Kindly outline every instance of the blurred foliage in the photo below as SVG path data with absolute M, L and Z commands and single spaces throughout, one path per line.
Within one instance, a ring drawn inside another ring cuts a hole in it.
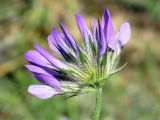
M 79 12 L 83 14 L 86 19 L 95 17 L 101 16 L 103 9 L 107 6 L 113 14 L 113 22 L 119 24 L 122 20 L 127 19 L 131 22 L 133 34 L 132 35 L 132 39 L 127 46 L 125 46 L 122 56 L 122 64 L 127 60 L 128 64 L 126 68 L 117 75 L 110 81 L 107 82 L 103 93 L 103 102 L 101 120 L 160 120 L 160 87 L 159 89 L 160 81 L 160 56 L 159 51 L 160 40 L 159 28 L 157 31 L 157 25 L 160 25 L 160 13 L 159 0 L 81 0 L 23 0 L 0 0 L 0 86 L 0 120 L 77 120 L 90 120 L 94 106 L 94 94 L 83 95 L 68 99 L 64 96 L 57 96 L 52 99 L 46 100 L 38 100 L 27 93 L 27 87 L 31 84 L 38 83 L 29 72 L 24 69 L 23 64 L 25 64 L 25 60 L 23 58 L 23 54 L 28 50 L 33 48 L 33 44 L 36 43 L 40 44 L 44 47 L 47 47 L 47 36 L 53 27 L 58 28 L 58 20 L 60 20 L 64 23 L 68 30 L 72 32 L 76 40 L 80 40 L 73 14 Z M 146 20 L 151 19 L 150 23 L 147 22 L 147 27 L 141 27 L 141 24 L 134 24 L 140 21 L 138 14 L 143 17 L 142 22 L 146 24 Z M 156 25 L 155 27 L 151 27 L 152 23 Z
M 160 6 L 160 1 L 158 0 L 144 0 L 146 1 L 140 0 L 122 0 L 123 3 L 127 5 L 129 6 L 127 7 L 131 7 L 136 9 L 136 8 L 142 11 L 144 11 L 148 12 L 150 18 L 154 20 L 158 20 L 156 19 L 160 20 L 160 16 L 159 12 L 160 14 L 160 9 L 159 4 Z

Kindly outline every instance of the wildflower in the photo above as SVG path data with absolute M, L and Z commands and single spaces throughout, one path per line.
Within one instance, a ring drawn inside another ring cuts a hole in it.
M 55 95 L 65 94 L 76 95 L 90 92 L 103 87 L 105 83 L 111 76 L 123 68 L 121 67 L 117 69 L 117 65 L 119 61 L 120 55 L 121 50 L 125 44 L 129 41 L 131 33 L 129 23 L 125 22 L 119 27 L 119 31 L 115 34 L 113 29 L 111 17 L 109 11 L 105 8 L 102 19 L 98 19 L 98 26 L 95 20 L 92 23 L 91 29 L 88 28 L 82 16 L 78 14 L 75 15 L 76 21 L 83 40 L 83 43 L 80 47 L 77 43 L 73 38 L 66 30 L 64 26 L 60 22 L 60 26 L 62 33 L 55 29 L 54 28 L 48 37 L 48 41 L 50 49 L 59 54 L 63 56 L 64 60 L 61 59 L 43 49 L 39 45 L 35 45 L 35 50 L 30 50 L 24 55 L 25 59 L 32 65 L 25 65 L 26 68 L 33 73 L 36 78 L 43 84 L 37 85 L 33 85 L 29 86 L 28 91 L 30 93 L 38 98 L 43 99 L 47 99 Z

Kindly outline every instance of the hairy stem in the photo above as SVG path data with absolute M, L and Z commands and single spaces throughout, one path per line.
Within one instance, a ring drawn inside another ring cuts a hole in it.
M 96 103 L 95 110 L 93 116 L 93 120 L 99 120 L 101 109 L 101 103 L 102 99 L 101 101 L 102 97 L 102 88 L 98 88 L 96 91 Z

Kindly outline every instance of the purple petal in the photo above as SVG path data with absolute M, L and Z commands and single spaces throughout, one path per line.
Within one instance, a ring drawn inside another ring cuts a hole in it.
M 60 53 L 59 52 L 57 48 L 57 44 L 55 39 L 54 36 L 53 32 L 51 32 L 51 33 L 48 37 L 48 42 L 50 49 L 56 52 L 56 53 Z
M 93 19 L 92 24 L 92 32 L 95 39 L 96 39 L 96 29 L 97 31 L 96 25 L 96 21 L 97 20 Z
M 117 34 L 117 38 L 119 45 L 120 43 L 120 47 L 121 47 L 127 43 L 129 41 L 131 34 L 130 26 L 128 22 L 123 22 L 125 23 L 121 24 L 121 27 L 120 25 L 119 30 Z
M 65 37 L 58 31 L 55 29 L 53 29 L 51 35 L 52 33 L 53 38 L 54 36 L 54 41 L 52 41 L 56 44 L 54 45 L 59 45 L 67 48 L 68 47 L 66 43 Z
M 113 27 L 111 19 L 110 14 L 108 10 L 109 9 L 105 9 L 102 20 L 102 25 L 104 25 L 104 31 L 105 37 L 109 47 L 115 51 L 116 51 L 116 48 L 117 42 L 115 38 Z
M 99 32 L 100 39 L 99 40 L 99 49 L 100 55 L 103 55 L 104 54 L 106 50 L 107 44 L 105 40 L 105 38 L 102 27 L 100 20 L 98 20 Z
M 58 68 L 65 69 L 67 69 L 67 65 L 65 64 L 60 60 L 49 53 L 38 45 L 35 45 L 35 49 L 44 57 L 53 65 Z
M 60 25 L 61 29 L 64 34 L 66 38 L 66 39 L 70 45 L 72 49 L 73 49 L 75 53 L 78 53 L 78 47 L 75 41 L 72 37 L 66 30 L 64 26 L 60 23 Z
M 24 54 L 24 58 L 29 62 L 33 64 L 34 64 L 46 67 L 52 67 L 49 61 L 41 55 L 41 54 L 34 50 L 32 50 L 28 51 L 28 52 Z
M 54 77 L 50 75 L 40 74 L 35 74 L 35 76 L 39 81 L 40 79 L 40 82 L 44 83 L 52 87 L 58 89 L 56 90 L 60 90 L 60 82 Z
M 59 53 L 64 57 L 66 61 L 69 61 L 69 56 L 68 51 L 70 48 L 70 46 L 63 35 L 58 31 L 55 29 L 53 29 L 51 34 L 49 35 L 48 39 L 50 48 L 55 51 L 54 49 L 56 49 L 58 52 Z
M 76 14 L 75 16 L 77 24 L 83 39 L 85 40 L 87 36 L 88 38 L 88 34 L 89 36 L 91 34 L 87 26 L 85 21 L 81 15 L 80 14 Z
M 94 39 L 96 42 L 96 43 L 100 42 L 97 40 L 99 39 L 99 35 L 96 23 L 96 21 L 97 20 L 93 19 L 92 24 L 92 32 Z
M 46 71 L 40 67 L 39 67 L 32 65 L 25 65 L 26 68 L 33 73 L 40 74 L 44 74 L 49 76 L 53 76 L 50 74 Z
M 55 29 L 53 29 L 51 33 L 48 37 L 48 40 L 50 48 L 54 51 L 58 53 L 60 53 L 60 48 L 63 48 L 65 51 L 67 47 L 69 49 L 70 46 L 67 42 L 65 38 L 60 32 Z
M 40 99 L 47 99 L 57 94 L 59 94 L 59 92 L 58 92 L 53 88 L 49 86 L 45 85 L 31 85 L 30 87 L 29 85 L 28 91 L 29 93 L 36 97 Z

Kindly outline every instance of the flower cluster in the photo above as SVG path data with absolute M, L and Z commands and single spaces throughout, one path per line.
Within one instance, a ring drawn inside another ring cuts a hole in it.
M 55 29 L 54 28 L 48 37 L 49 48 L 55 52 L 62 55 L 64 59 L 61 59 L 43 49 L 39 45 L 35 45 L 35 50 L 31 50 L 27 52 L 24 56 L 26 60 L 31 64 L 29 65 L 25 65 L 26 68 L 33 73 L 36 78 L 43 84 L 37 85 L 29 85 L 28 92 L 40 99 L 46 99 L 51 97 L 55 95 L 63 94 L 67 94 L 74 95 L 81 94 L 93 91 L 97 88 L 102 88 L 106 80 L 111 76 L 122 68 L 117 68 L 117 64 L 119 60 L 121 50 L 125 44 L 129 41 L 131 33 L 129 23 L 127 22 L 122 23 L 117 33 L 115 34 L 113 29 L 111 17 L 109 11 L 105 8 L 102 19 L 98 19 L 97 23 L 94 19 L 90 28 L 88 28 L 82 16 L 78 14 L 75 15 L 76 21 L 83 40 L 83 42 L 80 47 L 71 35 L 66 30 L 64 26 L 60 22 L 60 26 L 62 33 Z

